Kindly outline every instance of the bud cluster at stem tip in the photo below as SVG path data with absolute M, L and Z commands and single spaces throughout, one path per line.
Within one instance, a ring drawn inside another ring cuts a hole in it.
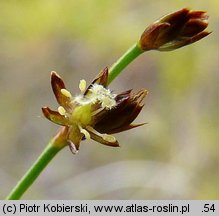
M 147 27 L 141 36 L 138 44 L 141 49 L 145 51 L 150 50 L 169 51 L 174 50 L 179 48 L 193 43 L 205 37 L 211 33 L 204 30 L 208 27 L 208 17 L 205 11 L 193 11 L 189 9 L 185 8 L 178 11 L 169 14 L 156 21 Z

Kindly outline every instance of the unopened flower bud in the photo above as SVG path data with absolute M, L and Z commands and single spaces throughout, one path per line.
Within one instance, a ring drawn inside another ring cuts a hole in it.
M 165 16 L 148 26 L 141 36 L 139 43 L 140 48 L 145 51 L 150 50 L 168 51 L 172 50 L 188 45 L 197 41 L 205 37 L 211 33 L 204 31 L 208 25 L 208 17 L 204 11 L 193 11 L 185 8 Z

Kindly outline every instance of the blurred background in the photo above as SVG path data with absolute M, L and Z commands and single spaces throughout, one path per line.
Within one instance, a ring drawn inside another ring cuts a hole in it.
M 185 7 L 200 10 L 206 10 L 210 16 L 209 30 L 213 32 L 210 36 L 190 46 L 168 53 L 153 51 L 144 54 L 127 67 L 123 73 L 109 87 L 117 92 L 132 88 L 136 91 L 142 88 L 149 89 L 149 94 L 145 101 L 145 106 L 135 122 L 149 122 L 145 126 L 115 135 L 121 144 L 121 148 L 112 148 L 101 145 L 93 141 L 84 141 L 78 154 L 73 156 L 67 147 L 59 153 L 24 196 L 23 199 L 219 199 L 219 95 L 219 4 L 217 0 L 202 1 L 188 0 L 181 1 L 165 0 L 154 1 L 148 0 L 112 0 L 108 1 L 96 0 L 70 0 L 32 0 L 8 1 L 0 0 L 0 97 L 1 101 L 0 112 L 0 198 L 4 199 L 11 189 L 36 159 L 59 127 L 42 117 L 41 107 L 47 105 L 54 109 L 58 106 L 50 87 L 50 71 L 55 70 L 62 76 L 68 89 L 75 93 L 79 93 L 78 84 L 80 79 L 86 79 L 89 83 L 99 71 L 106 66 L 111 66 L 139 37 L 147 25 L 163 15 Z

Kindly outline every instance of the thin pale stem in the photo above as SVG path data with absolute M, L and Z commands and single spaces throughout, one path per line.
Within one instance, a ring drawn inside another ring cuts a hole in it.
M 21 197 L 24 193 L 32 184 L 37 178 L 44 169 L 48 164 L 62 148 L 60 148 L 56 146 L 53 145 L 53 139 L 47 146 L 41 154 L 36 161 L 30 168 L 17 184 L 6 198 L 6 200 L 17 200 L 21 198 Z
M 109 84 L 121 73 L 124 68 L 128 65 L 141 54 L 144 52 L 139 46 L 136 42 L 130 49 L 129 49 L 111 66 L 109 70 L 108 83 Z

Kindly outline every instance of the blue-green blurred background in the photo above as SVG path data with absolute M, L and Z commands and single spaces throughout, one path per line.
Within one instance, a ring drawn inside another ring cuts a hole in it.
M 193 45 L 168 53 L 162 53 L 155 51 L 144 54 L 127 67 L 124 72 L 112 84 L 110 88 L 118 92 L 132 88 L 137 91 L 142 88 L 148 88 L 149 94 L 145 101 L 145 107 L 135 122 L 149 122 L 145 126 L 116 135 L 122 148 L 112 148 L 101 145 L 93 141 L 84 141 L 78 155 L 72 155 L 68 148 L 64 149 L 50 164 L 25 195 L 23 199 L 219 199 L 219 50 L 219 0 L 186 0 L 180 1 L 168 0 L 164 1 L 140 0 L 32 0 L 8 1 L 0 0 L 0 97 L 1 101 L 0 112 L 0 198 L 3 199 L 34 161 L 57 130 L 58 126 L 53 124 L 42 117 L 41 107 L 47 105 L 54 109 L 58 106 L 50 87 L 50 71 L 55 70 L 62 76 L 70 92 L 79 93 L 78 84 L 80 79 L 85 79 L 89 82 L 104 66 L 109 66 L 129 48 L 139 37 L 146 26 L 164 14 L 186 7 L 207 11 L 210 16 L 209 30 L 214 30 L 211 35 Z

